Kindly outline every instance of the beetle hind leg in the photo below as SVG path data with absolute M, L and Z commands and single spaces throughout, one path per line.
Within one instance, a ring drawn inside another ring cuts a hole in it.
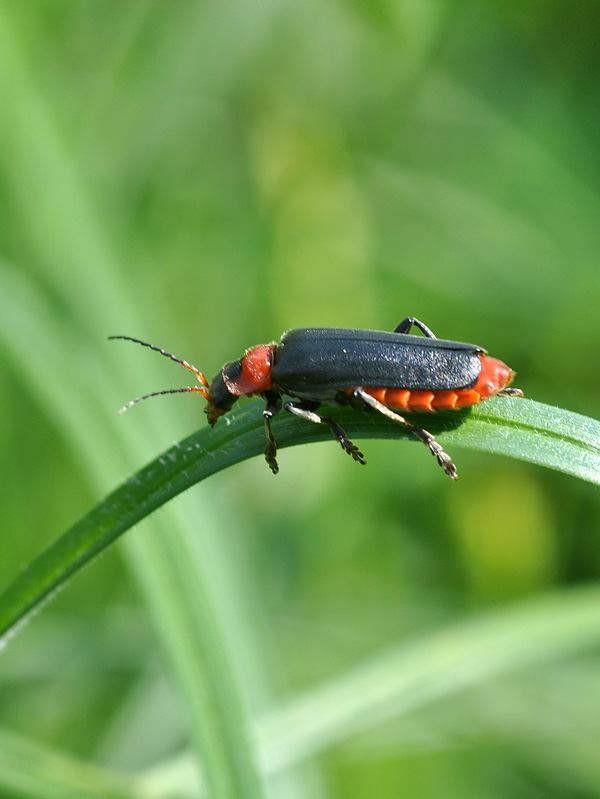
M 393 332 L 395 333 L 408 334 L 413 326 L 418 328 L 427 338 L 437 338 L 433 332 L 423 323 L 419 320 L 413 317 L 407 317 L 397 325 Z
M 334 421 L 331 417 L 323 416 L 299 404 L 288 401 L 283 406 L 285 410 L 303 419 L 316 423 L 328 424 L 334 437 L 340 444 L 345 451 L 356 461 L 364 465 L 366 461 L 363 454 L 357 446 L 349 439 L 341 426 Z
M 357 387 L 353 393 L 359 397 L 368 405 L 394 421 L 400 423 L 410 430 L 414 436 L 428 447 L 430 451 L 436 458 L 439 464 L 447 475 L 454 480 L 458 479 L 457 469 L 450 457 L 432 435 L 426 430 L 417 426 L 383 404 L 369 394 L 361 387 Z

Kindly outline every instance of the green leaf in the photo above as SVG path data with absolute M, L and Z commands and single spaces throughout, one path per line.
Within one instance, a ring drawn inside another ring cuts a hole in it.
M 171 498 L 216 472 L 262 452 L 265 445 L 261 402 L 255 402 L 233 413 L 214 428 L 204 427 L 164 453 L 137 473 L 107 497 L 44 552 L 19 576 L 0 598 L 0 641 L 30 612 L 94 556 L 135 524 Z M 600 424 L 594 420 L 532 401 L 513 398 L 496 398 L 469 412 L 411 416 L 437 435 L 445 445 L 465 446 L 511 456 L 549 467 L 600 484 Z M 330 409 L 329 413 L 340 421 L 352 438 L 413 438 L 405 429 L 376 413 L 366 414 L 346 409 Z M 275 419 L 274 431 L 280 447 L 331 439 L 329 429 L 323 425 L 309 424 L 286 413 Z
M 582 415 L 531 400 L 497 397 L 474 408 L 464 425 L 457 429 L 447 440 L 473 448 L 506 455 L 548 467 L 596 484 L 600 483 L 600 422 Z

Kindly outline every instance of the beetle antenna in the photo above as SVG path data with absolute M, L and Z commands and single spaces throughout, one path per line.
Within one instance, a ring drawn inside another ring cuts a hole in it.
M 128 402 L 128 403 L 118 410 L 118 415 L 123 413 L 132 406 L 137 403 L 148 398 L 165 394 L 186 393 L 186 392 L 197 393 L 201 393 L 206 400 L 206 391 L 204 388 L 196 387 L 185 387 L 182 388 L 166 390 L 162 390 L 144 395 Z
M 177 389 L 163 390 L 151 393 L 137 398 L 129 402 L 119 410 L 119 415 L 133 405 L 148 398 L 164 394 L 192 392 L 190 393 L 199 393 L 207 400 L 209 384 L 204 374 L 194 366 L 183 359 L 181 359 L 163 349 L 142 340 L 133 337 L 121 335 L 116 335 L 108 338 L 112 340 L 117 339 L 128 340 L 149 348 L 178 363 L 184 368 L 190 371 L 195 375 L 201 386 L 186 387 Z

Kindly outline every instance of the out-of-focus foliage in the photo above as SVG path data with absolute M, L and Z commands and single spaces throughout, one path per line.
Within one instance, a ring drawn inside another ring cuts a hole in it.
M 33 3 L 0 2 L 0 289 L 1 424 L 0 587 L 122 479 L 203 423 L 202 402 L 194 397 L 159 397 L 117 418 L 116 409 L 134 395 L 185 384 L 182 371 L 152 353 L 105 340 L 109 334 L 133 334 L 165 347 L 211 374 L 250 345 L 276 338 L 289 326 L 326 325 L 391 328 L 406 315 L 418 316 L 442 336 L 477 342 L 518 370 L 517 384 L 533 398 L 597 417 L 600 392 L 600 113 L 599 10 L 591 3 L 369 2 L 139 2 Z M 284 450 L 276 479 L 259 459 L 234 467 L 184 496 L 75 579 L 2 653 L 0 660 L 0 791 L 5 797 L 69 795 L 49 791 L 50 745 L 76 783 L 78 758 L 103 768 L 85 776 L 101 796 L 109 796 L 111 769 L 143 774 L 138 796 L 195 795 L 169 793 L 169 762 L 186 785 L 180 754 L 203 749 L 184 667 L 178 661 L 150 552 L 160 538 L 198 548 L 190 560 L 222 636 L 259 739 L 279 717 L 287 725 L 265 768 L 273 797 L 490 797 L 600 797 L 598 762 L 600 684 L 594 647 L 545 647 L 524 620 L 533 607 L 551 639 L 555 605 L 585 584 L 593 589 L 600 574 L 600 523 L 597 489 L 567 477 L 478 452 L 453 451 L 462 479 L 452 485 L 417 443 L 367 441 L 368 467 L 359 468 L 333 442 Z M 381 681 L 381 697 L 395 696 L 393 669 L 375 668 L 381 661 L 407 670 L 411 651 L 432 681 L 379 716 L 319 738 L 320 689 L 344 721 L 354 698 L 342 689 L 360 669 Z M 532 650 L 504 670 L 479 667 L 495 653 L 483 649 L 478 660 L 463 641 L 487 647 L 497 614 L 514 621 L 511 645 L 517 653 L 520 631 Z M 435 670 L 452 647 L 468 653 L 459 681 Z M 579 604 L 573 602 L 573 632 L 594 629 Z M 15 777 L 40 772 L 39 785 Z

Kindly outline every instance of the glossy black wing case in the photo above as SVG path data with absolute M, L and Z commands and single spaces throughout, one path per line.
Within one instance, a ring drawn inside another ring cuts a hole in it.
M 313 395 L 335 389 L 361 385 L 416 390 L 443 390 L 465 388 L 476 382 L 481 370 L 480 354 L 486 351 L 473 344 L 384 331 L 334 328 L 305 328 L 290 330 L 284 333 L 277 348 L 272 376 L 274 384 L 289 393 Z

